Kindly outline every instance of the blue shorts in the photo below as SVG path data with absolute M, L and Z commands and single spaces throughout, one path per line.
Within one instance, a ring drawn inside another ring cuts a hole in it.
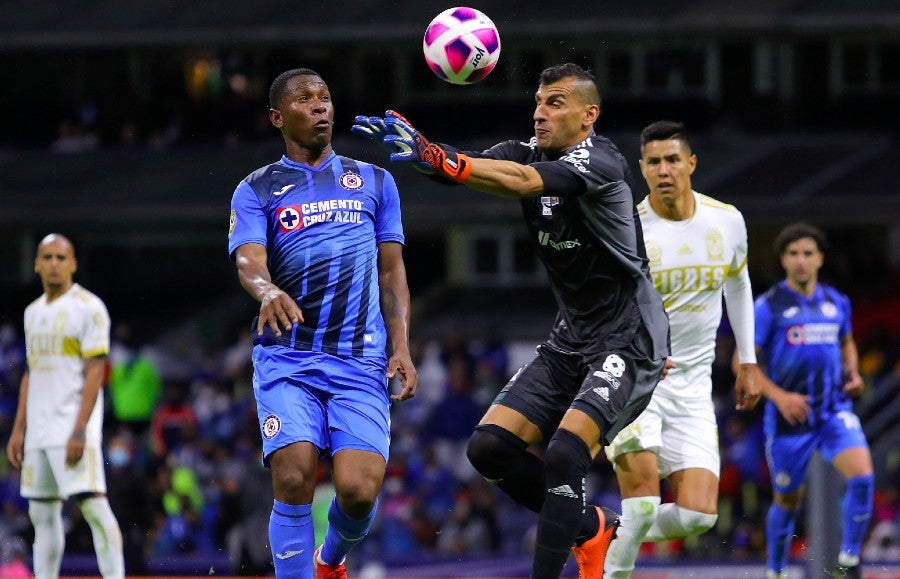
M 818 449 L 823 459 L 830 463 L 843 451 L 855 447 L 869 448 L 858 418 L 852 411 L 844 410 L 830 416 L 809 433 L 784 435 L 766 434 L 766 454 L 772 480 L 773 488 L 778 494 L 787 494 L 798 490 L 803 484 L 808 463 L 814 451 Z
M 357 449 L 379 453 L 388 461 L 390 437 L 389 400 L 385 360 L 378 358 L 346 358 L 319 352 L 299 351 L 275 345 L 253 347 L 253 384 L 262 439 L 265 465 L 273 452 L 292 443 L 304 441 L 314 444 L 320 451 L 333 455 L 342 449 Z

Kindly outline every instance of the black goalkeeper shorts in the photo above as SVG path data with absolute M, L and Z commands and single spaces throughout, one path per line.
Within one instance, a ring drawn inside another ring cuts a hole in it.
M 539 427 L 545 441 L 549 439 L 558 427 L 566 410 L 576 408 L 588 414 L 601 429 L 603 445 L 609 445 L 621 429 L 631 423 L 645 408 L 649 402 L 665 363 L 665 359 L 652 360 L 632 345 L 594 354 L 563 352 L 544 343 L 538 347 L 535 357 L 515 374 L 497 396 L 494 402 L 518 411 Z

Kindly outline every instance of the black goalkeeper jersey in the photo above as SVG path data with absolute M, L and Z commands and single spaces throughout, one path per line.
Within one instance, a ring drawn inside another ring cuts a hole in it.
M 651 282 L 642 233 L 631 189 L 632 176 L 626 160 L 610 140 L 592 133 L 588 138 L 568 150 L 558 158 L 550 158 L 536 147 L 534 137 L 529 143 L 505 141 L 481 153 L 471 153 L 473 157 L 500 159 L 535 166 L 539 171 L 557 173 L 563 171 L 577 176 L 584 184 L 581 194 L 565 196 L 548 189 L 540 196 L 521 199 L 521 204 L 526 223 L 539 256 L 546 268 L 559 310 L 547 344 L 564 351 L 591 353 L 606 351 L 632 343 L 637 336 L 647 354 L 654 360 L 669 356 L 668 321 L 660 296 Z

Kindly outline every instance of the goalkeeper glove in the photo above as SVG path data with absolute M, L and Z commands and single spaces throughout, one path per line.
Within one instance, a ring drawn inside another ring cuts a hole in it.
M 471 172 L 471 165 L 469 157 L 460 153 L 448 152 L 438 145 L 431 142 L 412 126 L 406 118 L 394 111 L 388 110 L 384 119 L 384 125 L 390 134 L 384 137 L 384 143 L 395 146 L 398 150 L 390 155 L 391 162 L 414 162 L 417 169 L 430 173 L 437 172 L 451 179 L 461 183 L 467 179 Z
M 368 139 L 380 145 L 384 144 L 384 138 L 387 134 L 387 130 L 384 124 L 384 119 L 380 117 L 371 117 L 360 115 L 355 117 L 354 122 L 355 124 L 351 126 L 351 132 Z

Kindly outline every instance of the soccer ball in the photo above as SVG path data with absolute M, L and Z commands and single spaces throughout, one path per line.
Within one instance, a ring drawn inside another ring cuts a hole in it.
M 500 53 L 500 37 L 495 25 L 487 16 L 478 10 L 467 7 L 455 7 L 446 10 L 437 15 L 427 27 L 423 40 L 423 50 L 425 59 L 429 67 L 439 78 L 453 84 L 462 85 L 474 83 L 486 77 L 496 66 Z

